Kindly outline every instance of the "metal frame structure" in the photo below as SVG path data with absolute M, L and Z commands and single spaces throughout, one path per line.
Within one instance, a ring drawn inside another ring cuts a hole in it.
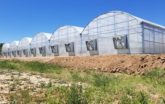
M 98 55 L 117 54 L 128 54 L 155 53 L 165 53 L 164 48 L 165 50 L 165 43 L 164 45 L 165 37 L 163 38 L 165 30 L 165 27 L 159 25 L 145 20 L 132 15 L 121 11 L 112 11 L 99 16 L 92 20 L 84 29 L 81 35 L 82 39 L 81 54 L 86 56 L 91 55 Z M 86 47 L 87 47 L 86 42 L 92 41 L 93 40 L 97 40 L 97 50 L 93 51 L 89 51 Z M 115 43 L 113 41 L 114 38 L 118 38 L 120 44 L 127 45 L 127 48 L 120 48 L 116 49 L 115 47 Z M 148 40 L 146 29 L 151 29 L 149 33 L 155 36 L 149 41 L 153 41 L 149 43 L 149 47 L 147 42 Z M 159 30 L 161 36 L 159 37 L 157 36 Z M 158 44 L 155 37 L 157 37 L 159 41 Z M 126 40 L 123 40 L 122 37 L 126 37 Z M 157 46 L 152 46 L 151 48 L 151 43 Z M 161 48 L 163 50 L 161 50 L 157 48 Z M 164 39 L 164 41 L 162 40 L 160 39 Z
M 81 33 L 83 29 L 82 27 L 72 26 L 67 25 L 62 27 L 61 27 L 56 30 L 53 34 L 50 39 L 50 46 L 52 49 L 54 45 L 55 46 L 56 46 L 56 51 L 53 52 L 53 50 L 52 50 L 52 54 L 56 56 L 75 56 L 80 55 L 80 51 L 79 47 L 81 46 L 80 39 L 81 41 L 80 37 L 80 33 Z M 54 47 L 54 48 L 55 51 L 55 47 Z
M 18 49 L 19 41 L 14 41 L 11 43 L 10 44 L 9 54 L 12 56 L 10 57 L 17 57 L 18 55 Z
M 99 16 L 94 19 L 84 28 L 75 26 L 71 26 L 67 25 L 59 28 L 52 34 L 43 32 L 39 33 L 32 39 L 31 44 L 28 38 L 24 40 L 28 41 L 26 45 L 21 47 L 27 47 L 30 51 L 29 55 L 34 56 L 47 56 L 51 55 L 56 56 L 85 56 L 98 55 L 121 54 L 158 54 L 165 53 L 165 27 L 151 22 L 132 15 L 128 13 L 120 11 L 113 11 L 106 13 Z M 3 52 L 4 53 L 8 51 L 8 56 L 13 56 L 17 57 L 17 51 L 19 55 L 19 50 L 23 50 L 20 48 L 23 43 L 22 42 L 24 39 L 20 41 L 19 49 L 18 46 L 19 41 L 15 41 L 10 44 L 10 48 L 6 43 L 3 47 L 4 47 Z M 16 52 L 16 55 L 11 54 L 14 53 Z
M 31 56 L 30 49 L 30 44 L 32 40 L 32 38 L 28 37 L 23 38 L 19 43 L 18 48 L 18 56 L 23 57 L 27 57 Z
M 37 34 L 32 40 L 30 46 L 31 56 L 35 56 L 33 57 L 38 56 L 46 56 L 50 55 L 49 42 L 51 35 L 51 33 L 50 33 L 41 32 Z
M 8 57 L 11 55 L 9 53 L 10 45 L 9 43 L 5 43 L 2 47 L 2 56 L 7 58 Z

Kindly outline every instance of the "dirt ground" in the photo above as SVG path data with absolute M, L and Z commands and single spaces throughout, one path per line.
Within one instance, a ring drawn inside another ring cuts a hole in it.
M 148 70 L 155 68 L 165 68 L 165 55 L 111 55 L 109 56 L 102 56 L 84 57 L 56 57 L 48 62 L 52 63 L 57 64 L 67 67 L 79 69 L 93 69 L 106 72 L 111 72 L 113 73 L 118 72 L 122 72 L 130 74 L 136 73 L 134 74 L 141 74 Z
M 33 60 L 43 62 L 57 64 L 61 65 L 61 66 L 73 69 L 94 69 L 100 71 L 115 73 L 116 72 L 123 72 L 129 74 L 142 74 L 147 70 L 153 69 L 156 68 L 165 68 L 165 55 L 157 55 L 141 54 L 137 55 L 117 55 L 101 56 L 75 57 L 47 57 L 41 58 L 43 57 L 35 58 L 19 58 L 20 60 L 31 61 Z
M 28 92 L 33 98 L 33 100 L 37 100 L 34 98 L 38 98 L 43 97 L 44 94 L 46 90 L 45 91 L 46 87 L 44 86 L 48 86 L 50 82 L 52 85 L 53 86 L 69 86 L 69 84 L 68 83 L 64 83 L 64 81 L 58 79 L 54 79 L 50 78 L 43 74 L 34 73 L 26 72 L 20 72 L 12 70 L 4 70 L 0 69 L 0 104 L 16 104 L 13 101 L 15 100 L 10 98 L 13 97 L 11 96 L 17 97 L 18 100 L 20 96 L 23 96 L 18 94 L 22 91 L 28 91 Z

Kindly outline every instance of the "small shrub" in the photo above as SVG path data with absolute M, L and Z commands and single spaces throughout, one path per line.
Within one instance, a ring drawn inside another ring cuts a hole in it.
M 165 85 L 165 79 L 164 81 L 165 77 L 165 70 L 163 69 L 154 69 L 150 71 L 149 71 L 144 74 L 144 77 L 150 81 L 149 83 L 153 83 L 155 85 L 159 84 L 160 85 Z
M 138 100 L 140 103 L 141 104 L 148 104 L 148 99 L 147 94 L 146 96 L 143 92 L 139 92 L 138 96 L 137 94 Z
M 9 103 L 12 104 L 19 104 L 20 102 L 19 101 L 19 97 L 15 94 L 10 94 L 9 99 Z
M 94 86 L 98 87 L 102 87 L 105 91 L 105 89 L 109 84 L 111 81 L 110 77 L 107 76 L 102 74 L 94 74 L 93 78 L 94 76 L 94 81 L 93 82 Z
M 29 90 L 22 90 L 24 91 L 20 91 L 16 93 L 11 93 L 9 98 L 11 98 L 9 100 L 10 104 L 29 104 L 32 100 L 32 99 L 29 93 Z
M 29 69 L 33 71 L 36 71 L 41 73 L 48 72 L 52 72 L 56 70 L 61 70 L 62 68 L 60 66 L 51 64 L 38 62 L 36 61 L 31 61 L 33 62 L 29 62 L 25 63 L 25 66 Z
M 158 78 L 165 77 L 165 70 L 163 69 L 159 69 L 157 68 L 150 71 L 148 71 L 143 75 L 146 77 L 153 79 L 154 78 Z
M 126 93 L 123 93 L 125 94 L 121 97 L 120 104 L 148 104 L 149 103 L 148 98 L 146 94 L 142 92 L 136 92 L 132 89 L 126 89 Z
M 73 84 L 70 89 L 68 94 L 67 103 L 68 104 L 87 104 L 87 98 L 85 96 L 83 91 L 82 86 L 80 86 Z
M 78 82 L 78 81 L 82 82 L 83 80 L 83 79 L 78 72 L 72 72 L 71 74 L 73 81 Z
M 45 88 L 46 86 L 47 85 L 43 82 L 41 82 L 40 85 L 41 88 Z
M 32 101 L 31 97 L 28 90 L 24 90 L 19 93 L 21 93 L 21 97 L 23 104 L 27 104 L 31 102 L 29 101 Z
M 121 99 L 121 103 L 119 104 L 131 104 L 131 100 L 133 100 L 127 95 L 123 95 Z
M 10 60 L 12 61 L 8 60 L 3 60 L 1 61 L 0 62 L 0 68 L 10 69 L 23 70 L 27 70 L 36 71 L 41 73 L 50 72 L 48 73 L 55 72 L 58 74 L 60 74 L 62 69 L 63 68 L 58 65 L 55 65 L 47 63 L 43 63 L 35 61 L 28 62 L 16 60 Z
M 20 66 L 15 62 L 13 61 L 3 60 L 5 61 L 0 61 L 0 68 L 4 68 L 13 69 L 19 69 Z
M 50 80 L 47 86 L 47 88 L 53 87 L 52 86 L 52 82 Z
M 46 102 L 44 103 L 49 104 L 66 104 L 66 97 L 69 97 L 65 95 L 67 94 L 67 89 L 69 88 L 63 87 L 50 87 L 52 88 L 48 88 L 45 94 Z

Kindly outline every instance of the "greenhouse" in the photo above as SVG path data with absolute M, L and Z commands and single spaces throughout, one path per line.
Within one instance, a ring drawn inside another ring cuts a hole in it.
M 86 56 L 99 55 L 122 54 L 158 54 L 165 53 L 165 27 L 151 22 L 132 15 L 128 13 L 120 11 L 112 11 L 101 15 L 95 18 L 84 28 L 75 26 L 71 26 L 67 25 L 59 28 L 53 34 L 42 32 L 37 34 L 33 39 L 29 38 L 23 38 L 20 42 L 15 41 L 10 44 L 4 44 L 2 51 L 3 56 L 27 56 L 25 57 L 32 56 L 51 56 L 49 55 L 56 56 Z
M 71 56 L 80 55 L 80 48 L 79 48 L 81 45 L 80 41 L 81 43 L 80 33 L 81 33 L 83 29 L 82 27 L 72 26 L 65 26 L 61 27 L 55 31 L 50 39 L 50 44 L 51 50 L 54 56 Z
M 32 40 L 32 38 L 27 37 L 23 38 L 19 43 L 18 48 L 18 56 L 23 57 L 29 57 L 30 55 L 30 44 Z
M 2 48 L 2 56 L 5 57 L 10 57 L 9 51 L 10 45 L 11 44 L 7 43 L 3 45 Z
M 49 42 L 49 38 L 50 40 L 51 34 L 49 33 L 42 32 L 40 33 L 39 33 L 33 38 L 31 42 L 30 49 L 31 55 L 35 57 L 36 56 L 45 56 L 50 55 Z
M 154 53 L 152 54 L 159 53 L 165 53 L 165 27 L 159 25 L 145 20 L 132 15 L 121 11 L 111 11 L 113 12 L 106 13 L 97 17 L 90 22 L 85 28 L 81 34 L 82 39 L 81 42 L 81 54 L 84 55 L 98 55 L 117 54 L 134 54 L 141 53 L 145 54 Z
M 17 56 L 19 53 L 17 49 L 18 49 L 18 47 L 19 41 L 13 41 L 10 45 L 9 55 L 10 53 L 11 55 L 11 57 L 17 57 Z

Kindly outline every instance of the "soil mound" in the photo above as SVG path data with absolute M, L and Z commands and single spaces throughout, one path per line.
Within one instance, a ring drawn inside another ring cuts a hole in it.
M 156 68 L 165 68 L 165 55 L 148 55 L 144 54 L 146 55 L 118 55 L 100 56 L 80 57 L 55 57 L 55 58 L 50 60 L 49 63 L 57 64 L 66 67 L 77 69 L 94 69 L 99 71 L 110 72 L 114 73 L 117 72 L 123 72 L 129 74 L 134 74 L 132 73 L 139 74 L 143 74 L 145 71 L 150 70 Z

